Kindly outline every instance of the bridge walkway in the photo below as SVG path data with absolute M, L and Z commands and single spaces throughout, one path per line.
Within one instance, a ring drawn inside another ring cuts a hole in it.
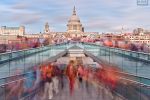
M 63 89 L 59 83 L 59 92 L 58 94 L 54 94 L 54 98 L 53 96 L 52 100 L 125 100 L 124 98 L 119 96 L 120 95 L 112 94 L 113 93 L 109 90 L 107 89 L 109 88 L 101 87 L 93 83 L 89 83 L 88 81 L 88 83 L 84 81 L 81 83 L 78 81 L 76 81 L 75 88 L 73 94 L 70 94 L 69 86 L 68 81 L 65 77 L 64 80 L 64 85 Z M 48 100 L 48 95 L 46 99 L 43 98 L 44 92 L 44 91 L 42 88 L 39 93 L 38 93 L 32 98 L 29 99 L 32 100 Z

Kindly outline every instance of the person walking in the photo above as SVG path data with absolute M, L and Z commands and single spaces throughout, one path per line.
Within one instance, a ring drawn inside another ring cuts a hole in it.
M 48 99 L 51 100 L 53 97 L 53 84 L 52 79 L 53 67 L 51 65 L 47 65 L 49 66 L 45 66 L 47 67 L 43 69 L 46 69 L 44 70 L 45 74 L 43 74 L 47 76 L 44 76 L 45 78 L 44 82 L 45 80 L 44 84 L 45 82 L 44 89 L 44 95 L 43 99 L 45 100 L 47 96 L 47 92 L 48 94 Z
M 53 68 L 53 75 L 52 79 L 54 92 L 57 94 L 59 91 L 58 86 L 59 88 L 59 81 L 60 71 L 58 67 L 59 66 L 54 65 Z
M 84 69 L 82 65 L 79 65 L 77 71 L 78 78 L 79 82 L 79 87 L 82 86 L 83 77 L 84 71 Z
M 69 65 L 68 65 L 66 70 L 66 74 L 69 80 L 70 91 L 71 95 L 72 95 L 74 88 L 76 78 L 77 74 L 77 70 L 74 64 L 74 61 L 70 61 Z

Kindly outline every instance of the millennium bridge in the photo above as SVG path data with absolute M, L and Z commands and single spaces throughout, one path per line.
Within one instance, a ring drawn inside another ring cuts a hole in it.
M 20 94 L 19 100 L 43 100 L 42 97 L 44 94 L 43 89 L 43 85 L 39 85 L 34 89 L 27 93 L 20 92 L 21 88 L 18 86 L 19 88 L 14 89 L 15 85 L 20 82 L 28 82 L 32 76 L 29 75 L 29 73 L 33 73 L 36 71 L 32 69 L 46 63 L 58 62 L 59 68 L 64 69 L 68 63 L 68 59 L 76 59 L 84 65 L 90 67 L 94 72 L 101 67 L 106 66 L 110 68 L 115 68 L 120 69 L 114 71 L 119 78 L 119 80 L 116 84 L 116 88 L 112 90 L 104 84 L 99 83 L 97 84 L 90 82 L 87 90 L 87 82 L 83 81 L 82 86 L 75 86 L 74 94 L 70 95 L 69 90 L 69 86 L 68 81 L 66 77 L 63 78 L 64 86 L 63 90 L 59 85 L 59 93 L 53 96 L 52 100 L 150 100 L 150 54 L 146 53 L 131 51 L 118 48 L 115 48 L 97 45 L 92 43 L 84 43 L 77 42 L 73 43 L 65 43 L 53 45 L 44 46 L 37 48 L 28 49 L 24 50 L 16 51 L 0 54 L 0 100 L 16 100 L 10 96 L 21 93 Z M 78 57 L 71 58 L 67 55 L 77 56 Z M 84 57 L 79 57 L 80 55 L 84 55 Z

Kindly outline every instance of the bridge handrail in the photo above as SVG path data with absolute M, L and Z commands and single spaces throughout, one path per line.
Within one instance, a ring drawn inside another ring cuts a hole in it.
M 1 77 L 0 80 L 13 77 L 18 76 L 22 76 L 26 74 L 30 73 L 32 72 L 28 72 L 20 74 L 19 74 L 7 76 L 5 77 Z
M 45 47 L 55 46 L 63 44 L 64 44 L 66 43 L 61 43 L 59 44 L 52 44 L 44 46 L 42 46 L 35 48 L 24 49 L 15 51 L 11 51 L 3 53 L 0 53 L 0 55 L 3 55 L 13 53 L 20 52 L 24 51 L 33 50 Z
M 15 60 L 21 57 L 25 57 L 30 55 L 33 54 L 38 53 L 36 52 L 41 52 L 47 50 L 49 50 L 52 46 L 56 46 L 61 45 L 66 43 L 60 43 L 62 44 L 57 44 L 45 46 L 36 48 L 25 49 L 23 50 L 15 51 L 7 53 L 0 54 L 0 64 L 3 63 L 5 63 L 9 61 Z M 16 53 L 18 55 L 12 55 Z M 4 59 L 3 57 L 4 55 Z M 32 51 L 33 50 L 35 51 Z
M 35 72 L 36 71 L 31 71 L 29 72 L 28 72 L 20 74 L 13 75 L 5 77 L 0 78 L 0 82 L 4 80 L 4 82 L 2 83 L 0 83 L 0 87 L 1 85 L 2 84 L 4 83 L 4 84 L 8 82 L 11 82 L 11 79 L 14 77 L 18 77 L 16 78 L 24 76 L 31 73 Z M 9 79 L 10 79 L 10 80 L 9 81 Z
M 84 50 L 85 54 L 92 58 L 94 60 L 98 63 L 104 65 L 106 65 L 113 66 L 101 60 L 87 51 Z M 121 74 L 127 75 L 131 77 L 132 75 L 132 77 L 145 79 L 149 81 L 150 81 L 150 79 L 148 78 L 143 77 L 130 74 L 123 72 L 119 72 L 115 71 L 118 73 L 121 75 L 123 75 Z M 149 85 L 139 82 L 136 81 L 136 83 L 138 83 L 142 86 L 149 87 L 150 89 L 150 85 Z
M 128 79 L 121 77 L 121 79 L 126 80 L 130 82 L 139 86 L 139 85 L 143 87 L 145 87 L 149 89 L 150 89 L 150 85 L 149 85 L 139 82 L 129 79 Z
M 42 65 L 46 65 L 57 60 L 60 56 L 61 57 L 67 53 L 67 51 L 63 51 L 61 52 L 55 56 L 52 57 L 46 61 L 38 65 L 37 66 L 37 67 Z M 18 77 L 23 76 L 30 73 L 33 73 L 35 71 L 32 71 L 28 72 L 20 74 L 9 76 L 0 78 L 0 81 L 3 81 L 3 79 L 5 83 L 7 80 L 12 78 L 18 76 Z M 1 83 L 0 82 L 0 84 L 1 84 Z
M 12 53 L 21 52 L 25 51 L 38 49 L 44 47 L 49 47 L 47 46 L 40 46 L 42 47 L 33 48 L 25 49 L 14 51 L 7 52 L 3 53 L 0 53 L 0 55 L 4 55 Z M 50 46 L 50 45 L 49 44 L 49 46 Z M 53 45 L 52 44 L 52 46 L 53 46 Z
M 142 54 L 145 55 L 150 55 L 150 53 L 142 52 L 138 51 L 134 51 L 125 49 L 112 47 L 100 45 L 94 43 L 90 43 L 84 42 L 86 44 L 98 46 L 107 48 L 116 49 L 123 51 L 131 52 L 136 53 Z
M 21 78 L 10 82 L 6 82 L 6 83 L 0 85 L 0 87 L 3 87 L 7 85 L 15 82 L 20 81 L 27 79 L 28 78 Z

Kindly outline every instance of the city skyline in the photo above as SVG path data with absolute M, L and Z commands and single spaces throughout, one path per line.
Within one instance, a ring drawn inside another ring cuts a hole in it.
M 72 13 L 73 7 L 76 6 L 77 15 L 78 15 L 81 21 L 81 22 L 85 28 L 85 31 L 98 32 L 120 32 L 122 27 L 123 27 L 125 31 L 131 31 L 135 28 L 140 27 L 142 27 L 146 29 L 150 29 L 150 25 L 148 21 L 149 19 L 150 14 L 146 13 L 150 11 L 150 6 L 138 6 L 136 0 L 132 0 L 132 1 L 128 0 L 124 1 L 114 0 L 79 0 L 81 1 L 65 0 L 61 1 L 61 2 L 53 0 L 31 0 L 33 1 L 28 0 L 24 1 L 14 0 L 6 0 L 0 2 L 0 10 L 1 14 L 0 25 L 3 26 L 15 26 L 24 25 L 26 28 L 26 33 L 37 33 L 41 31 L 42 33 L 44 30 L 44 26 L 46 22 L 49 22 L 50 28 L 53 31 L 60 32 L 64 32 L 68 29 L 66 25 Z

